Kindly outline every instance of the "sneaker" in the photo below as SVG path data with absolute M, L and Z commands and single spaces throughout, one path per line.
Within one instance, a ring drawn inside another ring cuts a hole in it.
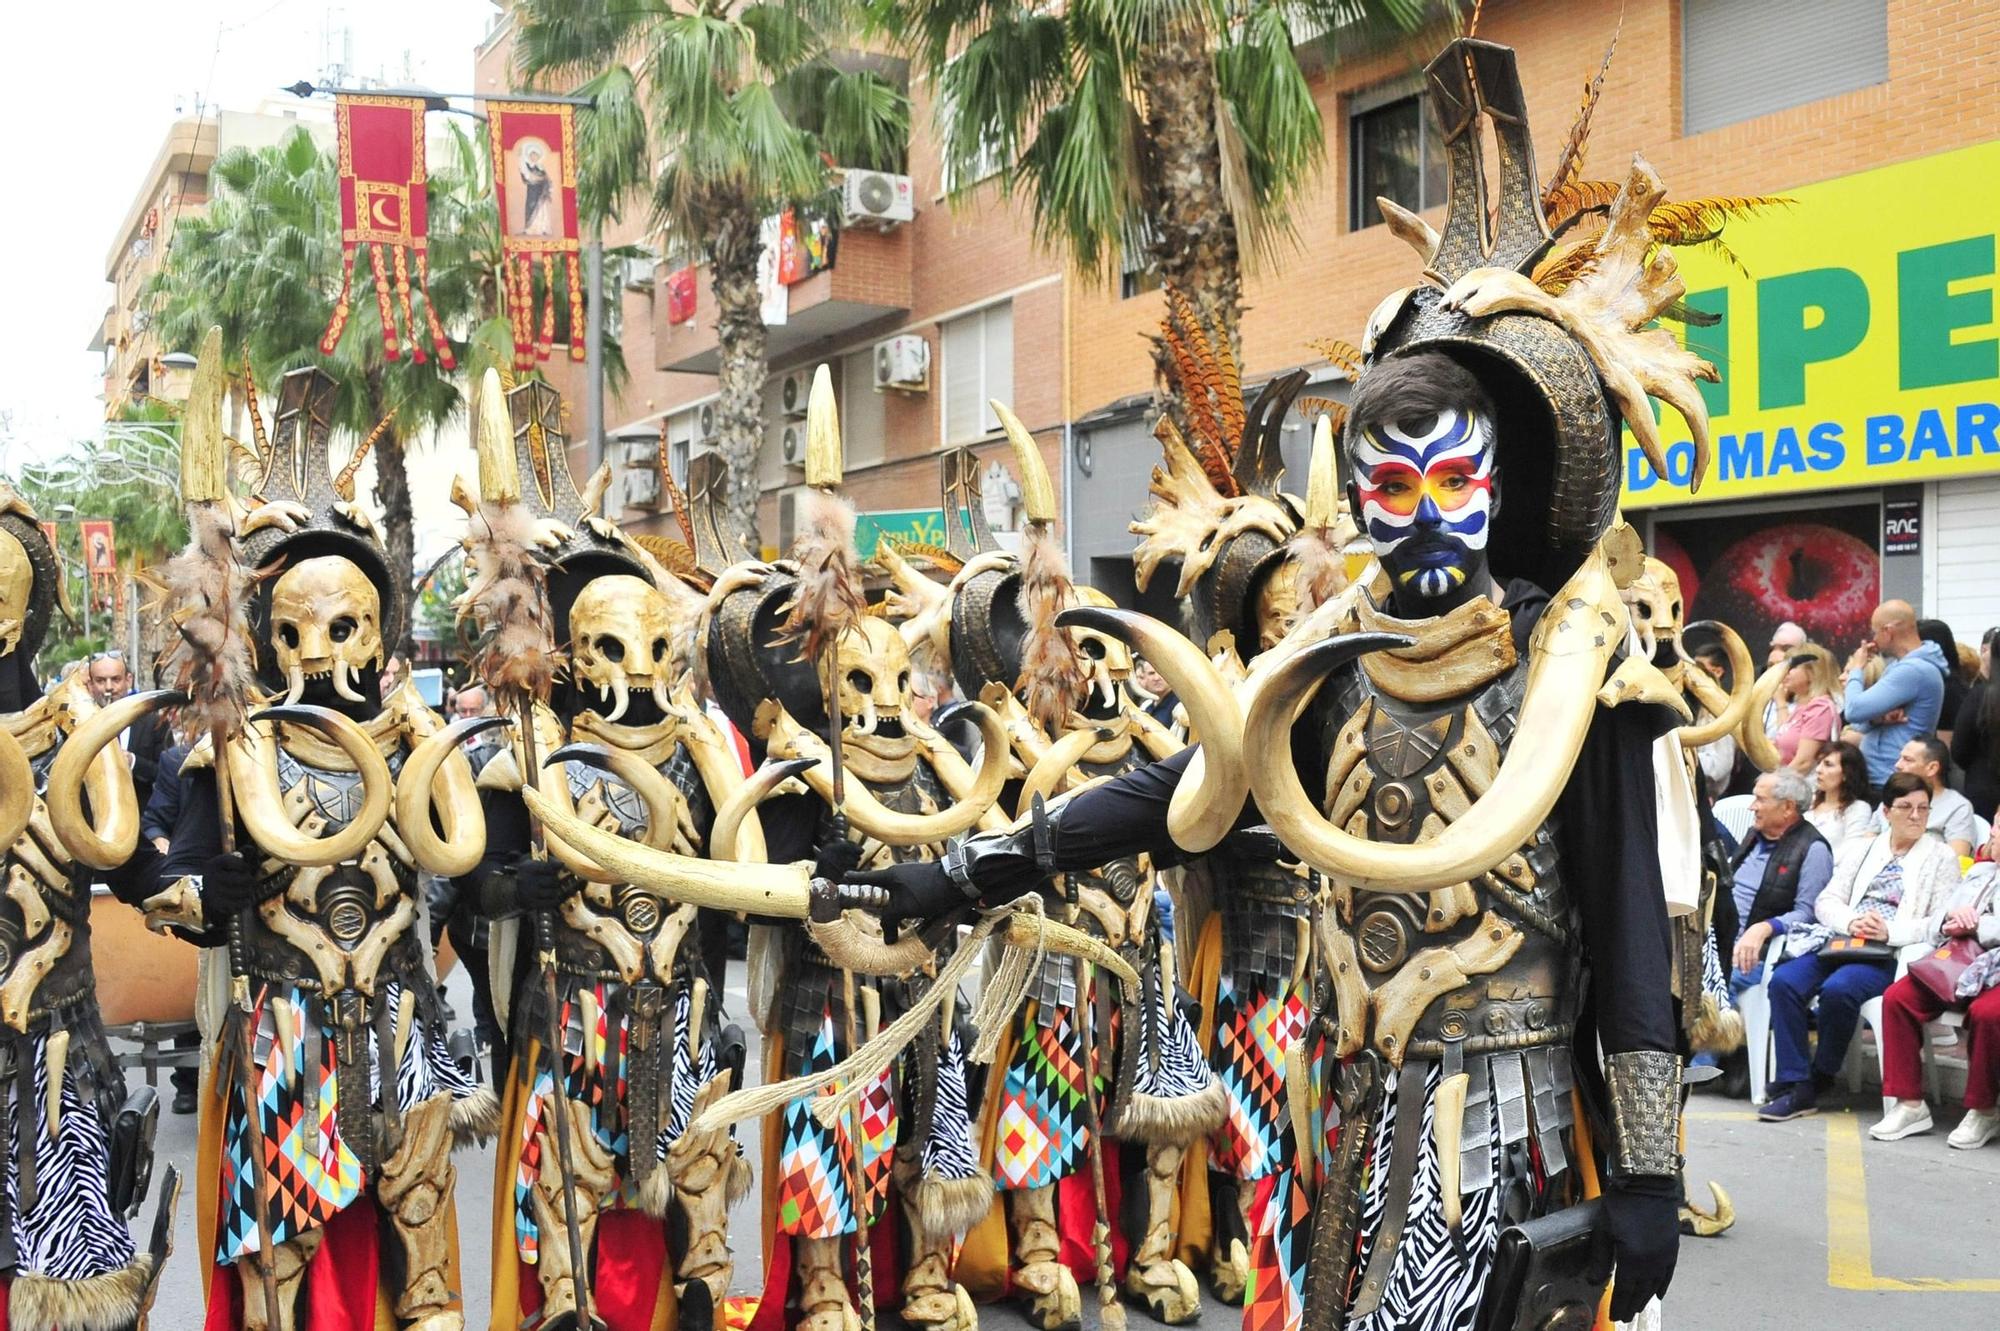
M 1876 1141 L 1889 1142 L 1933 1131 L 1933 1118 L 1927 1103 L 1919 1101 L 1914 1104 L 1898 1101 L 1868 1133 Z
M 1969 1110 L 1948 1139 L 1949 1146 L 1958 1149 L 1969 1150 L 1981 1148 L 2000 1134 L 2000 1110 Z
M 1759 1109 L 1759 1121 L 1772 1122 L 1782 1122 L 1818 1113 L 1817 1091 L 1810 1081 L 1792 1086 Z

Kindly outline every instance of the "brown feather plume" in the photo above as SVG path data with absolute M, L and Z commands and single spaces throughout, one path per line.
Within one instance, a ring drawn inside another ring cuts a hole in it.
M 1545 216 L 1552 233 L 1560 235 L 1586 215 L 1602 215 L 1608 211 L 1622 187 L 1619 182 L 1596 180 L 1572 180 L 1545 193 L 1543 201 Z
M 912 563 L 934 568 L 948 577 L 955 577 L 965 566 L 965 560 L 944 547 L 928 543 L 884 537 L 883 542 L 889 545 L 896 553 Z
M 146 575 L 177 634 L 158 660 L 162 679 L 190 697 L 181 714 L 189 733 L 208 734 L 238 730 L 245 720 L 247 700 L 258 695 L 255 648 L 247 616 L 257 578 L 236 560 L 233 521 L 221 503 L 191 505 L 189 545 L 180 553 Z
M 390 411 L 370 432 L 355 449 L 347 462 L 334 479 L 333 486 L 336 494 L 343 500 L 351 502 L 354 497 L 355 480 L 359 470 L 375 444 L 394 421 L 394 412 Z
M 1191 300 L 1179 288 L 1169 287 L 1166 292 L 1169 310 L 1161 328 L 1173 368 L 1175 395 L 1182 405 L 1189 427 L 1188 446 L 1219 493 L 1228 498 L 1242 494 L 1233 472 L 1233 462 L 1241 441 L 1246 414 L 1233 356 L 1221 360 Z
M 1336 438 L 1342 434 L 1348 413 L 1348 405 L 1331 399 L 1316 397 L 1301 397 L 1295 404 L 1300 414 L 1308 420 L 1313 420 L 1323 414 L 1330 419 Z
M 695 528 L 688 496 L 674 480 L 672 473 L 667 421 L 662 417 L 658 443 L 658 468 L 662 486 L 668 496 L 687 548 L 692 551 L 698 547 Z
M 1328 361 L 1330 365 L 1351 377 L 1358 375 L 1363 367 L 1363 354 L 1358 346 L 1342 339 L 1321 337 L 1308 340 L 1307 345 Z
M 780 641 L 800 643 L 799 661 L 818 663 L 831 645 L 866 612 L 866 600 L 854 545 L 856 514 L 850 503 L 837 494 L 810 489 L 800 498 L 802 525 L 791 554 L 798 567 L 798 589 L 781 628 Z
M 1087 683 L 1072 638 L 1054 621 L 1072 599 L 1072 579 L 1051 523 L 1031 523 L 1024 542 L 1020 607 L 1027 629 L 1022 648 L 1022 673 L 1016 684 L 1026 710 L 1050 737 L 1061 734 L 1069 715 L 1083 699 Z
M 554 616 L 547 589 L 547 562 L 534 542 L 535 514 L 520 502 L 480 502 L 465 541 L 468 588 L 455 604 L 460 623 L 474 626 L 474 649 L 469 660 L 472 670 L 496 696 L 526 696 L 545 701 L 566 659 L 555 641 Z
M 1622 28 L 1622 13 L 1595 76 L 1585 86 L 1578 114 L 1572 126 L 1544 192 L 1543 200 L 1545 214 L 1549 212 L 1550 197 L 1558 191 L 1574 185 L 1580 177 L 1587 148 L 1593 114 L 1602 92 L 1604 80 L 1612 61 Z M 1558 224 L 1550 217 L 1551 228 Z

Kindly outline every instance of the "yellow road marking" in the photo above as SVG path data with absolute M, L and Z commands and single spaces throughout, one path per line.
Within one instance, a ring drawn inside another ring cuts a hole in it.
M 1828 1217 L 1828 1284 L 1832 1288 L 1863 1291 L 2000 1293 L 2000 1279 L 1951 1280 L 1925 1277 L 1902 1279 L 1875 1275 L 1872 1266 L 1872 1251 L 1861 1125 L 1853 1113 L 1826 1116 L 1826 1158 Z
M 1757 1121 L 1757 1115 L 1754 1111 L 1690 1110 L 1684 1112 L 1684 1117 L 1689 1120 L 1714 1121 Z

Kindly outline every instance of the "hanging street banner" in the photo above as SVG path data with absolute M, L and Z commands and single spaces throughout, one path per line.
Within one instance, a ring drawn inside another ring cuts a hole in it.
M 1624 507 L 1628 510 L 2000 473 L 2000 326 L 1995 323 L 1996 236 L 2000 229 L 2000 140 L 1784 191 L 1796 204 L 1730 222 L 1724 236 L 1742 268 L 1702 246 L 1675 250 L 1692 306 L 1724 316 L 1718 325 L 1686 329 L 1687 344 L 1718 366 L 1721 383 L 1699 385 L 1710 410 L 1714 460 L 1698 495 L 1688 493 L 1694 450 L 1677 412 L 1660 413 L 1670 476 L 1657 481 L 1628 433 L 1625 438 Z
M 584 304 L 581 276 L 574 106 L 487 100 L 486 104 L 502 242 L 505 295 L 513 335 L 515 368 L 526 370 L 550 356 L 555 334 L 556 270 L 559 258 L 568 295 L 569 355 L 574 362 L 586 358 Z M 534 300 L 537 269 L 544 295 L 538 327 Z
M 353 270 L 359 247 L 368 247 L 386 359 L 400 359 L 399 337 L 408 341 L 413 362 L 426 363 L 426 333 L 442 368 L 455 369 L 455 360 L 427 291 L 427 173 L 425 155 L 425 102 L 421 97 L 342 94 L 336 100 L 343 278 L 335 309 L 319 345 L 322 355 L 332 355 L 349 319 Z M 425 325 L 419 327 L 411 295 L 413 276 L 422 297 Z

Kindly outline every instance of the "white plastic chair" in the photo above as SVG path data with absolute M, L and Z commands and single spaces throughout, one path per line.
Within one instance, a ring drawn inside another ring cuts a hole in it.
M 1739 843 L 1751 825 L 1750 803 L 1753 796 L 1746 794 L 1739 794 L 1725 797 L 1715 802 L 1712 807 L 1715 819 L 1727 829 L 1733 839 Z
M 1991 820 L 1974 813 L 1975 833 L 1974 850 L 1976 851 L 1990 839 L 1992 832 L 1992 825 Z

